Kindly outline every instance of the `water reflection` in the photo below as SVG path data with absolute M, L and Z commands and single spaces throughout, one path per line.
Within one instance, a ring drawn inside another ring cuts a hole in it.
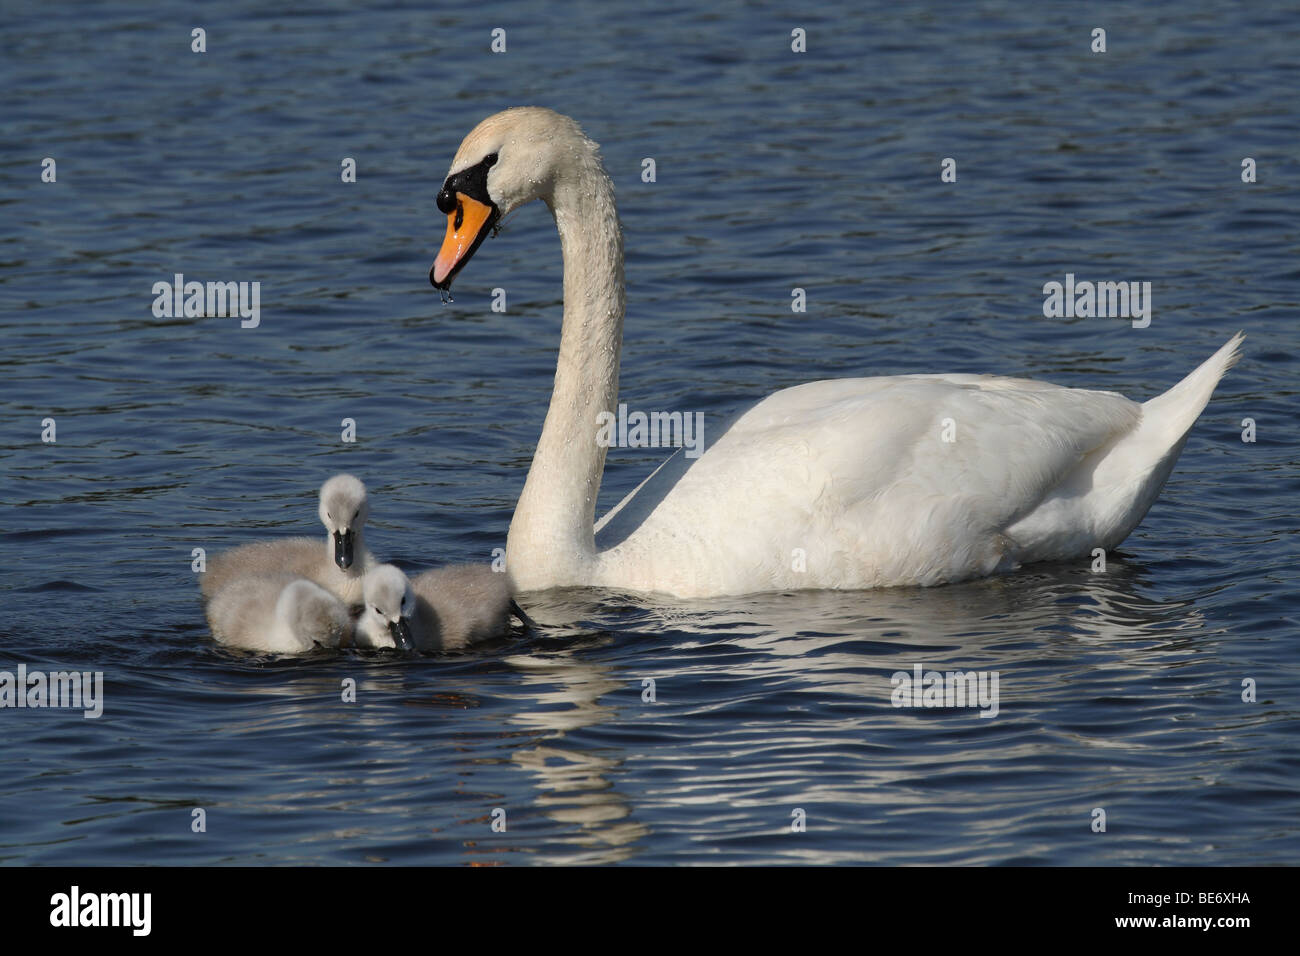
M 1004 705 L 1022 716 L 1003 718 L 1002 729 L 1033 711 L 1101 693 L 1094 680 L 1107 668 L 1152 668 L 1179 667 L 1194 649 L 1186 637 L 1204 629 L 1204 615 L 1190 602 L 1151 599 L 1143 570 L 1113 556 L 1105 573 L 1055 564 L 952 587 L 861 592 L 794 592 L 688 602 L 580 589 L 529 595 L 530 613 L 545 625 L 528 652 L 506 655 L 524 702 L 509 718 L 536 740 L 511 748 L 511 761 L 535 780 L 534 809 L 566 827 L 527 848 L 533 861 L 594 863 L 636 859 L 655 830 L 637 819 L 637 805 L 621 785 L 629 771 L 639 775 L 655 729 L 647 729 L 647 746 L 578 745 L 575 731 L 628 726 L 639 706 L 642 678 L 669 673 L 674 704 L 713 727 L 708 740 L 684 739 L 679 728 L 669 732 L 679 750 L 668 774 L 639 803 L 710 808 L 704 829 L 756 841 L 755 818 L 769 818 L 768 832 L 780 834 L 788 799 L 777 795 L 799 780 L 798 801 L 815 806 L 860 807 L 869 817 L 845 835 L 851 846 L 775 844 L 763 851 L 808 862 L 878 862 L 893 858 L 889 839 L 866 824 L 932 808 L 936 788 L 965 777 L 964 787 L 997 767 L 1044 766 L 1056 757 L 1050 741 L 1006 739 L 996 757 L 962 754 L 985 729 L 979 719 L 949 726 L 937 737 L 912 713 L 891 708 L 889 675 L 920 661 L 928 667 L 1000 670 Z M 1117 737 L 1101 726 L 1075 735 L 1081 746 L 1128 748 L 1140 731 Z M 972 823 L 973 833 L 989 832 L 988 860 L 1005 851 L 1006 816 Z M 859 708 L 841 717 L 813 711 L 837 700 L 854 701 Z M 690 684 L 726 681 L 731 693 L 695 696 Z M 766 727 L 774 718 L 807 728 L 782 730 L 778 745 Z M 635 666 L 626 667 L 627 640 L 645 642 Z M 617 645 L 600 625 L 616 618 L 624 643 Z M 950 851 L 932 850 L 937 861 Z
M 676 635 L 676 650 L 722 642 L 777 658 L 798 658 L 797 672 L 833 670 L 848 658 L 817 652 L 852 642 L 852 657 L 922 652 L 955 655 L 966 652 L 1011 654 L 1026 638 L 1065 637 L 1082 644 L 1165 643 L 1172 632 L 1198 631 L 1205 626 L 1204 614 L 1190 598 L 1172 601 L 1154 598 L 1144 569 L 1112 556 L 1104 573 L 1062 564 L 1039 565 L 998 577 L 934 588 L 900 588 L 869 591 L 803 591 L 686 601 L 655 596 L 604 593 L 590 590 L 556 591 L 530 596 L 530 613 L 547 627 L 547 635 L 588 634 L 605 617 L 618 616 L 620 630 Z
M 627 819 L 632 813 L 631 801 L 619 790 L 614 780 L 623 765 L 622 756 L 607 756 L 574 745 L 567 737 L 575 730 L 613 721 L 619 715 L 617 706 L 601 703 L 602 696 L 627 689 L 627 682 L 614 679 L 613 668 L 580 659 L 576 654 L 512 655 L 505 662 L 520 675 L 520 688 L 529 704 L 511 716 L 512 722 L 546 733 L 545 742 L 512 751 L 513 762 L 536 778 L 535 807 L 555 821 L 579 828 L 565 834 L 564 841 L 585 848 L 575 855 L 571 848 L 539 851 L 538 862 L 607 863 L 630 859 L 636 853 L 635 843 L 651 833 L 649 826 Z

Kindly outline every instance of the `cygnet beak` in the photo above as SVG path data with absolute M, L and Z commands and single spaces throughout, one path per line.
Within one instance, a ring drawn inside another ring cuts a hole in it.
M 345 571 L 349 569 L 353 563 L 354 557 L 354 544 L 355 532 L 348 530 L 334 532 L 335 554 L 334 559 L 338 567 Z
M 408 618 L 402 617 L 397 620 L 389 622 L 390 633 L 398 650 L 407 651 L 414 649 Z

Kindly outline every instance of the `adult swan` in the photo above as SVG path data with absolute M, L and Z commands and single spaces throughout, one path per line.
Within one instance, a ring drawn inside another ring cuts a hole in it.
M 463 140 L 436 203 L 449 218 L 445 239 L 429 275 L 434 287 L 445 290 L 500 219 L 529 201 L 542 199 L 554 215 L 563 254 L 564 315 L 553 393 L 535 455 L 508 533 L 507 564 L 520 590 L 592 585 L 692 597 L 800 588 L 857 588 L 950 582 L 1005 570 L 1026 562 L 1077 557 L 1119 544 L 1142 519 L 1168 477 L 1191 428 L 1221 377 L 1237 358 L 1240 333 L 1170 391 L 1141 405 L 1113 393 L 987 375 L 932 374 L 819 381 L 778 391 L 710 433 L 709 448 L 694 459 L 679 450 L 597 524 L 592 523 L 606 452 L 597 439 L 604 415 L 616 407 L 625 298 L 622 235 L 611 184 L 594 144 L 572 119 L 544 108 L 513 108 L 485 119 Z

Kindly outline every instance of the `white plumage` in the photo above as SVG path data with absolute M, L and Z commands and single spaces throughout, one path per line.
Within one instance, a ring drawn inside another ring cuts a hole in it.
M 693 597 L 796 588 L 858 588 L 957 581 L 1041 560 L 1076 557 L 1119 544 L 1142 519 L 1168 477 L 1190 429 L 1224 373 L 1238 358 L 1240 333 L 1173 389 L 1141 405 L 1116 394 L 992 376 L 937 374 L 820 381 L 780 391 L 758 402 L 726 425 L 707 424 L 703 456 L 674 455 L 597 524 L 593 514 L 606 451 L 596 440 L 602 415 L 616 408 L 624 306 L 623 241 L 611 186 L 594 144 L 569 117 L 539 108 L 518 108 L 486 118 L 460 145 L 438 203 L 455 203 L 431 280 L 446 289 L 485 233 L 502 217 L 535 198 L 544 201 L 555 216 L 564 262 L 564 315 L 553 395 L 529 473 L 509 530 L 506 565 L 522 590 L 591 585 Z

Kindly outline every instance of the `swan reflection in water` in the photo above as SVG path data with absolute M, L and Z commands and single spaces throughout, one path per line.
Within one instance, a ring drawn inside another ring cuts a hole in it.
M 1144 597 L 1143 571 L 1112 555 L 1105 573 L 1060 564 L 953 586 L 848 592 L 810 591 L 691 601 L 577 589 L 530 595 L 530 614 L 546 626 L 527 653 L 510 654 L 505 662 L 522 677 L 525 695 L 511 720 L 541 735 L 516 746 L 512 760 L 535 777 L 536 807 L 552 819 L 576 827 L 558 841 L 603 849 L 583 857 L 585 863 L 630 858 L 655 844 L 625 792 L 630 789 L 669 805 L 695 804 L 771 818 L 774 834 L 788 827 L 787 806 L 744 769 L 750 760 L 768 757 L 777 728 L 803 720 L 802 748 L 834 756 L 851 737 L 879 763 L 843 779 L 812 773 L 806 800 L 873 806 L 878 789 L 892 787 L 886 802 L 897 807 L 898 784 L 916 776 L 916 743 L 894 744 L 900 730 L 914 729 L 915 715 L 891 706 L 891 674 L 920 663 L 932 669 L 1000 670 L 1003 719 L 1083 695 L 1105 696 L 1109 667 L 1130 676 L 1136 659 L 1145 668 L 1177 669 L 1204 652 L 1195 641 L 1205 622 L 1191 602 L 1160 602 Z M 645 775 L 644 760 L 723 769 L 620 788 L 623 774 Z M 933 759 L 936 767 L 950 767 L 964 735 L 982 731 L 976 719 L 967 725 L 946 725 Z M 1051 741 L 1029 739 L 1007 745 L 1000 756 L 1009 761 L 1041 761 L 1057 746 Z M 644 646 L 631 667 L 620 664 L 620 643 L 650 641 L 661 667 L 646 669 Z M 723 718 L 734 718 L 737 730 L 689 740 L 680 727 L 694 718 L 715 729 Z M 841 719 L 813 711 L 839 698 L 877 706 Z M 668 705 L 676 740 L 657 740 L 652 707 Z M 599 748 L 574 742 L 575 732 L 616 725 L 620 735 L 598 734 Z M 866 862 L 857 848 L 841 856 L 801 855 L 799 859 Z M 641 700 L 646 678 L 656 678 L 656 704 Z M 556 849 L 555 860 L 572 860 L 572 846 Z M 932 796 L 918 790 L 915 806 L 922 809 Z M 1087 657 L 1088 677 L 1080 676 L 1080 656 Z M 645 734 L 633 723 L 644 712 Z M 546 859 L 545 845 L 530 850 Z M 640 738 L 619 748 L 618 739 Z

